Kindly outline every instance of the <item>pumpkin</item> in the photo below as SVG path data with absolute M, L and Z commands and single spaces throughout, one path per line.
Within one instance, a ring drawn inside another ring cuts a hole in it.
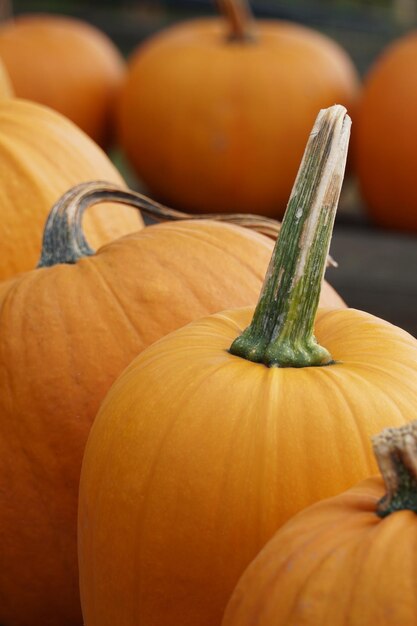
M 77 494 L 82 455 L 89 430 L 102 399 L 116 377 L 142 349 L 168 332 L 194 319 L 228 306 L 239 306 L 255 302 L 272 247 L 271 241 L 264 236 L 235 225 L 205 220 L 184 221 L 154 225 L 110 243 L 93 254 L 80 227 L 82 212 L 88 205 L 103 201 L 129 202 L 149 210 L 151 202 L 121 189 L 110 191 L 110 185 L 86 184 L 68 192 L 54 208 L 46 226 L 41 267 L 0 284 L 0 530 L 1 552 L 0 589 L 0 623 L 7 626 L 74 626 L 82 624 L 79 601 L 76 540 Z M 327 287 L 331 303 L 344 305 L 336 293 Z
M 291 197 L 257 307 L 227 311 L 194 322 L 166 336 L 142 352 L 119 377 L 104 400 L 89 435 L 81 472 L 79 506 L 79 552 L 81 596 L 85 626 L 135 625 L 166 626 L 183 626 L 215 626 L 220 624 L 225 606 L 242 572 L 278 527 L 307 505 L 337 493 L 372 473 L 375 467 L 367 437 L 386 425 L 406 423 L 417 400 L 417 341 L 406 332 L 367 313 L 354 310 L 319 310 L 315 324 L 316 343 L 312 334 L 322 274 L 343 172 L 349 126 L 344 107 L 333 107 L 320 116 L 313 132 Z M 242 338 L 238 337 L 253 317 L 253 322 Z
M 103 33 L 88 23 L 70 17 L 45 14 L 24 14 L 2 23 L 0 30 L 0 55 L 9 73 L 15 94 L 19 97 L 31 100 L 49 106 L 70 119 L 93 139 L 102 146 L 106 146 L 110 138 L 114 107 L 117 95 L 125 73 L 125 64 L 121 55 L 110 39 Z
M 417 32 L 415 31 L 390 44 L 377 60 L 364 80 L 363 92 L 358 106 L 357 133 L 355 156 L 355 163 L 361 191 L 369 216 L 375 224 L 382 227 L 417 232 L 417 191 L 415 183 L 415 163 L 417 159 L 417 146 L 415 140 L 417 133 L 417 119 L 415 113 L 417 105 L 417 77 L 415 72 L 409 70 L 417 64 Z
M 0 265 L 0 281 L 19 273 L 32 269 L 39 259 L 44 223 L 52 205 L 71 186 L 97 177 L 120 185 L 123 181 L 119 173 L 104 153 L 81 131 L 61 115 L 44 106 L 18 99 L 0 100 L 0 236 L 2 243 L 2 261 Z M 136 213 L 128 208 L 108 205 L 104 207 L 94 207 L 86 217 L 85 228 L 92 245 L 96 247 L 129 232 L 140 229 L 143 223 Z
M 0 60 L 0 98 L 9 97 L 13 96 L 13 90 L 11 84 L 10 79 L 5 68 L 4 63 Z
M 256 213 L 282 217 L 310 129 L 320 108 L 341 102 L 350 108 L 354 106 L 358 85 L 357 75 L 349 58 L 335 42 L 313 30 L 285 21 L 254 21 L 241 0 L 224 0 L 219 3 L 225 15 L 221 18 L 203 19 L 178 24 L 161 32 L 140 46 L 129 59 L 127 78 L 121 91 L 118 109 L 118 133 L 119 141 L 136 172 L 155 196 L 170 204 L 191 212 L 232 211 Z
M 309 507 L 287 523 L 268 543 L 245 572 L 235 590 L 224 615 L 223 626 L 309 626 L 325 625 L 340 626 L 364 624 L 386 626 L 414 626 L 417 622 L 417 607 L 415 599 L 416 556 L 412 548 L 417 528 L 417 421 L 397 429 L 388 429 L 374 438 L 374 448 L 383 479 L 377 476 L 366 480 L 342 494 Z

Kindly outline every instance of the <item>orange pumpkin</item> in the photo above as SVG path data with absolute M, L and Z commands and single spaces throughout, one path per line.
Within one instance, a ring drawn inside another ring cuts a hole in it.
M 3 62 L 0 60 L 0 98 L 9 97 L 13 96 L 13 91 L 10 80 Z
M 228 306 L 241 306 L 255 301 L 272 247 L 269 239 L 240 227 L 206 220 L 155 225 L 112 242 L 92 256 L 79 225 L 82 211 L 88 204 L 108 199 L 119 201 L 129 194 L 125 191 L 101 192 L 97 185 L 87 186 L 85 194 L 76 189 L 54 208 L 57 223 L 49 220 L 44 243 L 43 264 L 51 266 L 29 272 L 0 285 L 0 362 L 5 365 L 0 370 L 0 512 L 1 561 L 0 576 L 0 623 L 9 626 L 76 626 L 82 623 L 79 602 L 76 545 L 76 520 L 78 483 L 82 456 L 89 429 L 103 397 L 116 377 L 138 352 L 168 332 L 194 319 Z M 328 286 L 328 295 L 333 303 L 344 304 Z
M 413 32 L 390 45 L 378 59 L 366 78 L 358 110 L 355 161 L 361 191 L 369 214 L 374 223 L 383 227 L 406 230 L 417 232 L 417 188 L 415 182 L 415 164 L 417 160 L 417 119 L 416 115 L 417 99 L 417 73 L 409 70 L 417 65 L 417 32 Z
M 160 33 L 140 46 L 130 59 L 127 78 L 122 89 L 118 111 L 119 140 L 137 173 L 156 196 L 187 211 L 239 211 L 282 217 L 309 131 L 320 108 L 339 102 L 351 108 L 356 98 L 358 79 L 350 59 L 336 43 L 315 31 L 289 22 L 255 21 L 243 11 L 242 0 L 229 0 L 219 3 L 230 18 L 202 19 L 176 25 Z
M 32 100 L 51 107 L 70 119 L 98 143 L 103 146 L 107 144 L 110 137 L 115 100 L 125 73 L 125 66 L 122 56 L 108 37 L 88 23 L 69 17 L 45 14 L 29 14 L 15 17 L 0 26 L 0 55 L 9 73 L 15 94 L 19 97 Z
M 342 179 L 348 129 L 342 106 L 322 115 L 313 131 L 256 309 L 231 310 L 195 322 L 162 338 L 139 355 L 118 378 L 101 406 L 89 436 L 81 472 L 79 514 L 79 550 L 81 594 L 85 626 L 137 625 L 168 626 L 184 626 L 217 626 L 239 576 L 278 527 L 306 505 L 339 492 L 370 474 L 375 467 L 367 437 L 387 425 L 407 422 L 417 401 L 417 341 L 404 331 L 366 313 L 349 309 L 319 311 L 313 337 L 313 326 L 323 268 Z M 324 165 L 327 178 L 315 175 Z M 236 338 L 254 316 L 253 321 L 241 337 Z
M 316 337 L 329 349 L 338 363 L 327 367 L 271 369 L 228 354 L 231 343 L 250 321 L 252 309 L 222 313 L 195 323 L 164 338 L 137 357 L 111 389 L 92 427 L 84 459 L 80 491 L 79 528 L 80 580 L 85 626 L 135 626 L 139 623 L 166 626 L 184 625 L 215 626 L 220 624 L 225 606 L 241 574 L 274 532 L 294 514 L 314 502 L 339 492 L 376 471 L 366 438 L 388 424 L 404 424 L 417 403 L 417 343 L 410 335 L 368 314 L 349 309 L 319 312 L 315 328 Z
M 417 421 L 397 429 L 388 429 L 374 439 L 375 452 L 385 482 L 386 496 L 380 500 L 384 494 L 384 481 L 379 477 L 370 478 L 342 494 L 309 507 L 287 523 L 268 543 L 245 572 L 234 591 L 221 626 L 344 626 L 348 625 L 413 626 L 417 623 L 417 605 L 415 599 L 416 554 L 413 549 L 416 540 L 417 524 Z
M 121 176 L 104 153 L 82 132 L 62 116 L 48 108 L 31 102 L 15 99 L 0 100 L 0 236 L 2 243 L 2 261 L 0 265 L 0 281 L 19 273 L 34 268 L 40 256 L 43 226 L 52 204 L 72 185 L 95 178 L 106 180 L 118 184 L 124 183 Z M 86 217 L 85 228 L 89 239 L 95 248 L 124 234 L 140 229 L 144 222 L 128 207 L 108 206 L 94 207 Z

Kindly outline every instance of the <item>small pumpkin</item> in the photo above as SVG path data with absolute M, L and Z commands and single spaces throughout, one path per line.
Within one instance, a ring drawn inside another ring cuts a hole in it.
M 255 311 L 253 307 L 223 312 L 192 323 L 168 335 L 141 353 L 116 381 L 101 406 L 88 440 L 81 473 L 79 512 L 79 553 L 81 594 L 85 626 L 137 625 L 176 626 L 180 615 L 181 626 L 214 626 L 219 625 L 227 602 L 240 575 L 279 526 L 307 505 L 336 493 L 371 474 L 375 467 L 367 437 L 386 425 L 406 423 L 417 400 L 417 341 L 405 332 L 369 314 L 354 310 L 320 310 L 314 325 L 321 280 L 343 173 L 349 129 L 345 108 L 337 106 L 321 114 L 313 130 Z
M 355 165 L 365 206 L 373 222 L 381 227 L 417 232 L 417 190 L 415 182 L 415 164 L 417 160 L 417 145 L 415 139 L 417 135 L 417 76 L 415 71 L 409 71 L 417 65 L 417 31 L 413 31 L 397 40 L 386 48 L 377 60 L 364 80 L 363 90 L 358 107 Z
M 82 455 L 89 430 L 100 404 L 111 384 L 137 353 L 169 331 L 226 306 L 240 306 L 255 302 L 272 248 L 270 239 L 236 225 L 206 220 L 182 221 L 151 226 L 107 244 L 94 255 L 80 228 L 82 212 L 90 204 L 107 201 L 126 202 L 150 210 L 152 202 L 127 191 L 100 184 L 88 184 L 69 191 L 53 210 L 45 232 L 42 267 L 0 284 L 0 534 L 1 542 L 0 595 L 0 623 L 6 626 L 82 626 L 79 598 L 76 541 L 77 495 Z M 330 301 L 343 307 L 341 299 L 327 286 Z M 164 208 L 162 217 L 169 218 L 169 212 Z
M 244 0 L 224 0 L 218 3 L 224 16 L 181 23 L 161 32 L 136 49 L 129 61 L 127 77 L 121 91 L 118 109 L 118 139 L 136 171 L 154 195 L 171 205 L 193 212 L 231 211 L 256 213 L 282 217 L 309 132 L 319 109 L 340 102 L 353 109 L 358 89 L 357 74 L 349 57 L 334 41 L 311 29 L 287 21 L 254 20 Z
M 72 186 L 96 178 L 122 185 L 123 180 L 104 152 L 70 121 L 48 108 L 38 104 L 18 99 L 0 100 L 0 236 L 2 243 L 2 261 L 0 265 L 0 281 L 35 267 L 40 255 L 44 224 L 53 203 Z M 122 235 L 140 229 L 143 225 L 141 218 L 129 208 L 108 205 L 93 208 L 85 220 L 86 233 L 93 246 L 97 247 Z
M 52 108 L 70 119 L 102 147 L 107 145 L 111 136 L 115 102 L 125 74 L 125 64 L 123 58 L 111 40 L 102 32 L 87 22 L 66 16 L 39 13 L 19 15 L 2 23 L 0 29 L 0 55 L 8 71 L 16 96 L 34 101 Z
M 384 626 L 414 626 L 417 622 L 417 605 L 415 599 L 416 556 L 414 550 L 417 528 L 417 421 L 395 429 L 389 429 L 374 437 L 374 450 L 382 475 L 368 479 L 342 494 L 309 507 L 287 523 L 268 543 L 244 573 L 231 598 L 221 626 L 314 626 L 323 625 L 340 626 L 366 624 Z

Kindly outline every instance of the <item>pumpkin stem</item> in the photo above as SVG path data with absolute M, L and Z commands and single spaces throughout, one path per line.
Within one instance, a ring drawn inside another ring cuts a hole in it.
M 220 11 L 228 21 L 230 27 L 229 40 L 237 42 L 246 42 L 255 40 L 254 29 L 254 19 L 248 0 L 216 0 Z
M 417 513 L 417 420 L 398 428 L 388 428 L 378 435 L 373 437 L 372 442 L 375 456 L 386 487 L 387 493 L 377 504 L 377 515 L 382 518 L 396 511 L 405 510 L 410 510 Z
M 92 205 L 102 202 L 113 202 L 131 205 L 157 221 L 168 221 L 209 219 L 231 223 L 255 230 L 276 240 L 281 225 L 275 220 L 257 215 L 243 214 L 216 214 L 192 215 L 166 207 L 132 190 L 124 189 L 102 181 L 92 181 L 75 186 L 62 196 L 52 208 L 47 220 L 44 231 L 41 256 L 38 267 L 45 267 L 63 263 L 72 264 L 84 257 L 94 254 L 94 250 L 89 246 L 82 229 L 82 217 L 85 210 Z
M 328 351 L 317 343 L 313 331 L 327 255 L 330 244 L 336 210 L 343 180 L 351 122 L 344 106 L 336 105 L 327 109 L 320 111 L 310 136 L 291 195 L 251 324 L 232 344 L 230 351 L 234 355 L 269 366 L 284 367 L 301 367 L 331 364 L 332 358 Z

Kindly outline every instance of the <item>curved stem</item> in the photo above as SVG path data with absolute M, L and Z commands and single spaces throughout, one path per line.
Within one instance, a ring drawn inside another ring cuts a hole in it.
M 374 453 L 387 490 L 386 495 L 377 503 L 377 515 L 383 518 L 396 511 L 405 510 L 411 510 L 417 513 L 417 420 L 396 429 L 392 428 L 386 429 L 372 439 Z
M 251 41 L 255 40 L 254 29 L 254 19 L 248 0 L 216 0 L 220 11 L 228 21 L 230 28 L 230 33 L 229 37 L 230 41 L 243 42 Z
M 94 250 L 89 246 L 82 229 L 82 217 L 85 210 L 92 205 L 102 202 L 113 202 L 127 204 L 137 208 L 156 221 L 205 220 L 209 219 L 231 223 L 251 229 L 276 239 L 281 225 L 275 220 L 256 215 L 244 214 L 215 214 L 193 215 L 171 209 L 156 202 L 139 193 L 118 187 L 102 181 L 92 181 L 75 186 L 62 196 L 53 207 L 47 219 L 44 231 L 41 256 L 38 267 L 45 267 L 55 265 L 59 263 L 75 263 L 81 258 L 94 254 Z
M 344 107 L 336 105 L 320 112 L 310 136 L 288 205 L 251 325 L 233 343 L 229 351 L 234 355 L 269 366 L 288 367 L 301 367 L 330 364 L 333 359 L 326 349 L 318 345 L 313 333 L 314 322 L 319 300 L 323 275 L 344 174 L 351 123 Z

